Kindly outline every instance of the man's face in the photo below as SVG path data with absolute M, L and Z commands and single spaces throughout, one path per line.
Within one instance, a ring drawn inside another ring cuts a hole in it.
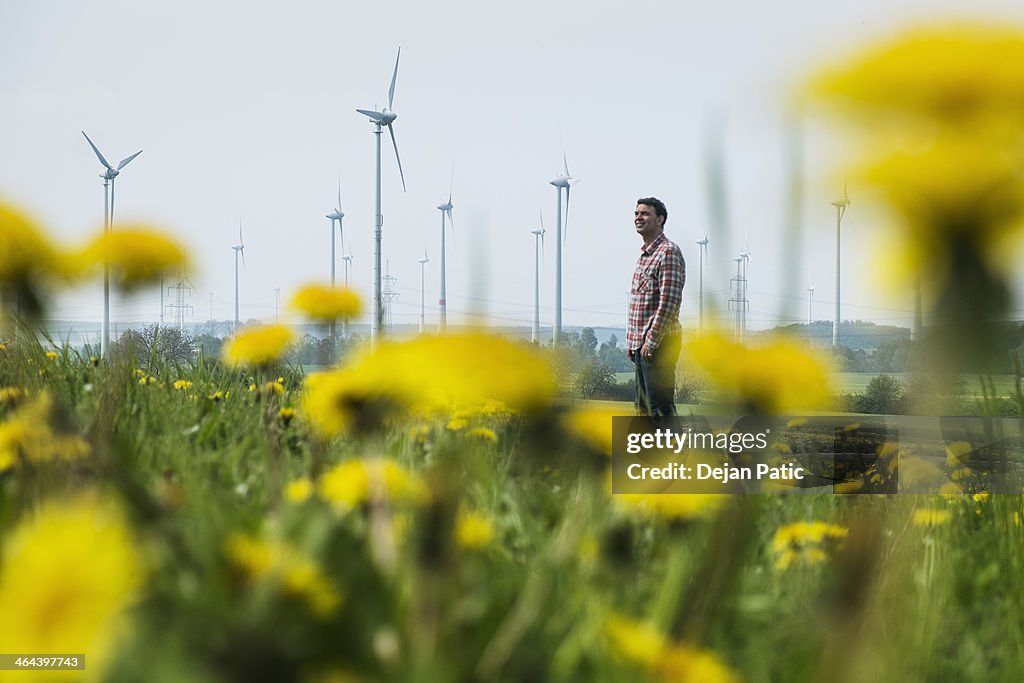
M 635 211 L 635 218 L 634 220 L 636 232 L 647 241 L 656 236 L 662 231 L 665 218 L 657 215 L 654 207 L 646 204 L 637 204 Z

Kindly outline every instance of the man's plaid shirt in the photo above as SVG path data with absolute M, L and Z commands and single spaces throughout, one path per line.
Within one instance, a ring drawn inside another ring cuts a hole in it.
M 685 264 L 680 248 L 662 233 L 649 245 L 643 245 L 632 280 L 626 341 L 628 351 L 640 349 L 647 340 L 652 348 L 657 348 L 666 334 L 680 332 L 679 313 L 685 279 Z

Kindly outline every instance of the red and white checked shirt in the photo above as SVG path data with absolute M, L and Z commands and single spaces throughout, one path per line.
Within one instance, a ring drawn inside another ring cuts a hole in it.
M 632 280 L 626 340 L 627 350 L 639 350 L 648 341 L 651 348 L 657 348 L 666 334 L 680 332 L 679 313 L 685 281 L 685 264 L 680 248 L 662 233 L 649 245 L 643 245 Z

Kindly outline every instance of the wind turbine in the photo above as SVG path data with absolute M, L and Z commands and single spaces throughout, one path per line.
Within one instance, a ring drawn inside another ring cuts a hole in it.
M 841 318 L 841 304 L 840 300 L 841 288 L 840 272 L 841 262 L 841 241 L 840 236 L 841 226 L 841 222 L 846 210 L 850 203 L 847 192 L 846 184 L 844 182 L 844 193 L 842 197 L 831 202 L 832 205 L 836 207 L 837 212 L 836 225 L 836 269 L 835 292 L 835 308 L 833 326 L 833 337 L 832 342 L 833 348 L 838 348 L 840 341 L 840 337 L 839 330 Z
M 809 286 L 807 287 L 808 297 L 807 319 L 807 323 L 810 324 L 812 323 L 812 307 L 813 297 L 815 289 L 815 284 L 809 280 Z
M 337 220 L 340 238 L 343 244 L 343 235 L 342 220 L 344 216 L 342 209 L 341 190 L 340 181 L 339 179 L 338 190 L 338 203 L 336 208 L 325 216 L 330 220 L 331 242 L 331 289 L 334 290 L 336 281 L 336 250 L 335 241 L 334 222 Z M 336 321 L 331 320 L 329 333 L 333 344 L 336 337 Z
M 700 250 L 699 255 L 700 260 L 699 267 L 699 330 L 703 332 L 704 320 L 704 268 L 707 257 L 707 249 L 709 242 L 706 232 L 704 238 L 697 241 Z
M 447 329 L 446 304 L 446 250 L 445 246 L 446 230 L 446 216 L 451 222 L 454 238 L 454 223 L 452 213 L 453 206 L 452 201 L 452 196 L 454 173 L 454 165 L 453 163 L 448 201 L 435 207 L 441 211 L 442 220 L 441 227 L 440 270 L 439 320 L 439 333 L 444 334 Z
M 420 317 L 419 333 L 422 335 L 424 333 L 425 319 L 425 267 L 429 260 L 425 248 L 424 252 L 424 256 L 417 261 L 421 264 L 421 294 Z
M 539 274 L 540 270 L 540 258 L 543 245 L 545 230 L 543 226 L 542 212 L 541 211 L 540 222 L 540 227 L 534 229 L 530 232 L 535 236 L 535 290 L 534 313 L 532 335 L 531 343 L 540 344 L 540 316 L 539 312 L 540 304 L 539 288 L 540 278 Z
M 241 219 L 239 225 L 239 242 L 231 247 L 235 252 L 235 296 L 234 319 L 234 329 L 237 330 L 240 324 L 239 315 L 239 256 L 241 256 L 242 262 L 244 267 L 244 250 L 245 246 L 243 241 Z
M 562 245 L 564 240 L 562 218 L 562 189 L 565 188 L 566 202 L 566 234 L 571 186 L 579 182 L 579 179 L 572 177 L 569 171 L 565 155 L 563 151 L 563 162 L 564 174 L 560 174 L 548 183 L 556 187 L 557 197 L 556 259 L 555 307 L 552 345 L 557 346 L 560 340 L 562 327 Z
M 125 166 L 142 153 L 141 150 L 121 160 L 115 168 L 111 166 L 88 136 L 83 130 L 83 135 L 101 163 L 106 169 L 100 177 L 104 179 L 104 197 L 105 201 L 104 222 L 104 237 L 106 238 L 110 233 L 112 225 L 114 205 L 114 180 Z M 108 353 L 110 341 L 110 294 L 109 261 L 105 256 L 103 282 L 103 314 L 101 332 L 101 357 L 106 358 Z
M 405 192 L 405 182 L 392 124 L 398 116 L 392 109 L 400 55 L 399 46 L 394 69 L 388 93 L 388 105 L 380 111 L 359 109 L 355 111 L 368 117 L 374 124 L 374 133 L 376 137 L 376 181 L 374 269 L 374 287 L 373 318 L 371 324 L 371 346 L 375 346 L 381 334 L 383 325 L 383 313 L 381 289 L 381 245 L 383 220 L 381 205 L 381 144 L 380 139 L 383 125 L 388 128 L 395 151 L 403 187 Z
M 337 207 L 331 212 L 324 216 L 329 219 L 331 224 L 331 288 L 335 289 L 336 271 L 336 252 L 334 226 L 334 222 L 337 221 L 338 225 L 339 236 L 342 242 L 342 251 L 343 249 L 343 233 L 342 220 L 345 215 L 342 210 L 342 204 L 340 180 L 339 179 L 338 192 L 338 200 Z
M 347 290 L 349 286 L 349 270 L 353 258 L 350 252 L 348 255 L 343 255 L 342 259 L 345 263 L 345 286 Z M 343 320 L 343 328 L 342 332 L 343 338 L 348 339 L 348 317 L 346 316 Z M 342 244 L 343 252 L 344 250 L 344 244 Z

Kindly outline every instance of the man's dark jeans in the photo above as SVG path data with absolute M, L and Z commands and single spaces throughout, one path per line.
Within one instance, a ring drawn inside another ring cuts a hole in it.
M 636 409 L 638 414 L 656 416 L 673 416 L 677 414 L 674 401 L 675 385 L 675 367 L 680 353 L 681 339 L 680 335 L 667 335 L 652 354 L 650 360 L 643 359 L 638 349 L 633 354 L 635 370 L 636 388 Z

